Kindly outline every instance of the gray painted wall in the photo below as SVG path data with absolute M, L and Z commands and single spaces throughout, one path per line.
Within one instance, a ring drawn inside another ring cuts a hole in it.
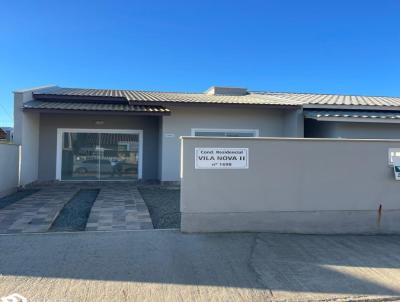
M 340 122 L 318 121 L 306 119 L 305 122 L 305 136 L 308 137 L 335 138 L 349 138 L 372 139 L 400 139 L 400 123 L 382 123 L 360 122 Z
M 298 138 L 304 137 L 304 119 L 303 112 L 302 108 L 297 110 L 288 110 L 284 112 L 283 113 L 283 119 L 284 117 L 283 124 L 284 122 L 283 135 L 281 136 L 288 137 L 300 137 Z
M 210 128 L 233 129 L 259 129 L 259 135 L 269 137 L 292 136 L 303 136 L 303 127 L 302 114 L 295 110 L 273 109 L 264 107 L 250 106 L 212 105 L 168 105 L 172 115 L 163 117 L 161 142 L 162 146 L 161 173 L 161 181 L 179 181 L 180 177 L 180 145 L 179 136 L 191 136 L 191 128 Z M 296 127 L 300 124 L 300 128 Z M 301 116 L 301 123 L 299 119 Z
M 40 147 L 39 158 L 39 180 L 54 180 L 56 177 L 56 161 L 57 139 L 57 128 L 73 128 L 96 129 L 128 129 L 143 130 L 143 170 L 142 177 L 146 180 L 158 179 L 159 143 L 159 117 L 149 116 L 117 115 L 65 114 L 40 114 L 40 134 L 39 143 Z M 95 125 L 97 120 L 105 121 L 103 125 Z
M 392 147 L 400 148 L 400 141 L 346 140 L 327 139 L 321 140 L 310 139 L 236 138 L 219 139 L 215 138 L 196 138 L 184 137 L 183 141 L 181 198 L 182 230 L 187 232 L 218 231 L 262 231 L 308 233 L 400 233 L 400 181 L 395 181 L 392 168 L 388 166 L 388 149 Z M 195 170 L 195 147 L 249 147 L 249 169 L 239 170 Z M 383 210 L 380 219 L 378 211 L 380 204 Z
M 335 137 L 352 138 L 368 138 L 389 139 L 400 139 L 400 124 L 378 123 L 349 123 L 337 122 L 335 129 Z

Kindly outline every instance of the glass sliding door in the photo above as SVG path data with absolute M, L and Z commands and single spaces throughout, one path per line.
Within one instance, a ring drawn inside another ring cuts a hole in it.
M 139 142 L 139 135 L 137 134 L 100 133 L 100 138 L 100 178 L 104 180 L 113 180 L 136 179 L 138 178 Z
M 99 176 L 98 169 L 98 159 L 99 155 L 98 151 L 99 137 L 98 133 L 76 133 L 67 132 L 63 133 L 62 152 L 62 163 L 61 176 L 62 180 L 97 180 Z
M 63 131 L 61 137 L 62 137 L 61 146 L 61 180 L 130 180 L 139 178 L 139 150 L 140 138 L 139 133 L 118 133 L 117 131 L 109 132 L 84 132 L 83 130 L 78 132 L 69 131 Z

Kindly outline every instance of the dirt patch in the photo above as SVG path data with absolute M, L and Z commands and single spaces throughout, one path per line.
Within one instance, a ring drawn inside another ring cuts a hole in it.
M 62 209 L 50 228 L 49 231 L 84 231 L 86 227 L 87 222 L 92 206 L 95 201 L 100 190 L 98 189 L 80 189 L 75 195 Z
M 180 222 L 181 218 L 180 209 L 180 187 L 164 186 L 140 186 L 138 188 L 149 210 L 153 225 L 155 229 L 180 228 Z

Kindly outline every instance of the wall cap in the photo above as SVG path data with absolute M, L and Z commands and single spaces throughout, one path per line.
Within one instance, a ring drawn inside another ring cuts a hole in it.
M 357 142 L 389 142 L 400 143 L 400 139 L 363 139 L 341 138 L 305 138 L 283 137 L 223 137 L 201 136 L 180 136 L 180 140 L 235 140 L 252 141 L 250 140 L 259 141 L 305 141 L 303 142 L 312 141 L 317 141 L 340 142 L 352 142 L 350 141 Z

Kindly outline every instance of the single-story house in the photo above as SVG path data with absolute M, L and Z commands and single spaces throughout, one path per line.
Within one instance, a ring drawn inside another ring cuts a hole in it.
M 244 137 L 260 136 L 265 137 L 382 138 L 400 138 L 400 98 L 265 92 L 251 92 L 244 88 L 212 87 L 203 93 L 187 93 L 123 90 L 63 88 L 56 86 L 47 86 L 14 92 L 14 142 L 21 145 L 21 183 L 26 184 L 34 181 L 65 180 L 155 180 L 166 182 L 180 181 L 180 136 L 221 136 Z
M 7 138 L 7 134 L 0 126 L 0 140 L 5 141 Z

